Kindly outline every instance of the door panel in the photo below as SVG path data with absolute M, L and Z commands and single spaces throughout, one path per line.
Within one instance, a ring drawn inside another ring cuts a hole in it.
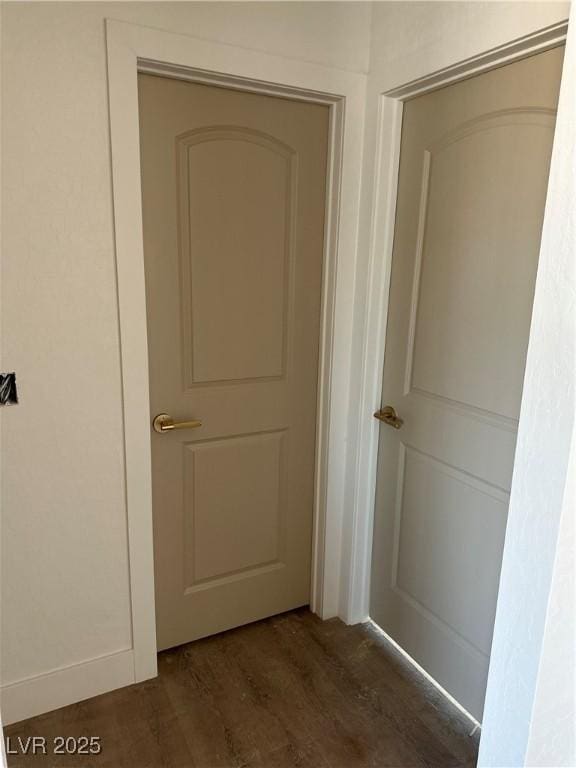
M 183 258 L 184 362 L 189 386 L 203 383 L 281 377 L 285 372 L 285 364 L 291 235 L 293 227 L 293 202 L 295 175 L 295 154 L 289 147 L 258 132 L 244 128 L 212 128 L 193 132 L 178 139 L 182 253 Z M 206 189 L 217 187 L 216 196 L 206 195 Z M 221 312 L 221 303 L 227 307 L 227 312 Z
M 423 227 L 415 274 L 421 273 L 414 284 L 411 323 L 415 325 L 414 347 L 411 351 L 411 389 L 511 419 L 518 419 L 525 357 L 537 260 L 527 258 L 532 244 L 539 241 L 546 184 L 535 184 L 533 163 L 519 163 L 517 158 L 545 158 L 549 153 L 555 113 L 529 109 L 510 109 L 493 116 L 480 116 L 424 151 L 421 197 L 423 202 L 419 217 Z M 512 178 L 515 185 L 514 195 L 493 194 L 495 189 L 507 189 Z M 486 307 L 499 295 L 506 298 L 486 312 Z M 526 275 L 522 281 L 516 280 L 519 273 Z
M 563 53 L 561 47 L 408 101 L 404 109 L 382 403 L 393 406 L 405 423 L 400 431 L 381 425 L 371 584 L 371 617 L 477 718 L 481 718 L 498 588 L 521 395 Z
M 496 562 L 501 555 L 508 499 L 505 493 L 444 463 L 405 446 L 400 459 L 401 487 L 398 501 L 397 540 L 394 555 L 396 566 L 395 589 L 418 603 L 418 609 L 428 613 L 445 623 L 446 627 L 485 654 L 490 652 L 491 632 L 483 618 L 494 606 L 498 587 L 498 570 L 483 567 L 487 554 L 491 562 Z M 421 509 L 426 509 L 426 515 L 422 517 Z M 467 598 L 473 594 L 474 602 Z M 457 572 L 459 580 L 453 579 Z
M 186 446 L 185 494 L 186 549 L 184 558 L 187 572 L 186 589 L 189 590 L 210 580 L 241 574 L 241 578 L 247 577 L 247 570 L 281 563 L 284 540 L 281 489 L 282 452 L 284 432 L 241 437 Z
M 167 413 L 176 420 L 201 419 L 202 427 L 152 435 L 153 504 L 158 648 L 165 648 L 309 603 L 318 359 L 329 111 L 324 106 L 142 74 L 139 78 L 143 207 L 151 402 L 152 414 Z

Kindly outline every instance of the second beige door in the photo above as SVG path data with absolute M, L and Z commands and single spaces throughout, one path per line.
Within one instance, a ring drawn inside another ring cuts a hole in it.
M 481 720 L 495 613 L 531 313 L 563 55 L 563 49 L 557 48 L 413 99 L 405 105 L 402 129 L 398 194 L 382 397 L 384 406 L 393 406 L 404 423 L 399 430 L 383 422 L 380 432 L 371 593 L 371 617 L 477 718 Z
M 145 258 L 152 415 L 166 413 L 174 422 L 198 420 L 201 425 L 152 433 L 154 540 L 158 649 L 166 648 L 300 606 L 309 602 L 314 481 L 316 410 L 328 128 L 328 107 L 142 74 L 139 81 Z

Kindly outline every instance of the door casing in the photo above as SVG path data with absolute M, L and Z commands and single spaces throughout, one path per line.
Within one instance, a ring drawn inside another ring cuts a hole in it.
M 354 73 L 112 20 L 106 21 L 115 233 L 123 398 L 128 549 L 134 683 L 157 675 L 154 591 L 149 394 L 139 144 L 137 73 L 141 72 L 328 105 L 330 116 L 320 342 L 314 498 L 311 609 L 325 619 L 340 614 L 340 570 L 345 491 L 350 359 L 352 335 L 366 75 Z

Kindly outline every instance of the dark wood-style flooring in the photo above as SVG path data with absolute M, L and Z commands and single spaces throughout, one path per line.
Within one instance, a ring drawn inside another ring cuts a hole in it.
M 19 737 L 46 736 L 49 744 L 55 736 L 100 736 L 103 751 L 97 756 L 10 755 L 10 767 L 31 765 L 106 768 L 392 768 L 471 768 L 476 764 L 477 736 L 470 737 L 471 724 L 428 683 L 368 624 L 349 627 L 337 620 L 323 622 L 303 608 L 159 654 L 159 678 L 125 688 L 5 728 L 13 743 Z

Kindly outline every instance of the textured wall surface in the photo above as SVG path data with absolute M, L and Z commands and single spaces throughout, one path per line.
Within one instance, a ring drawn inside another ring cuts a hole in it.
M 567 486 L 564 500 L 544 634 L 525 764 L 534 768 L 545 768 L 552 765 L 558 768 L 573 768 L 576 764 L 576 525 L 576 439 L 573 439 Z
M 374 2 L 370 62 L 370 71 L 373 82 L 382 92 L 483 52 L 567 18 L 569 7 L 568 2 L 501 2 L 479 1 L 463 2 L 457 0 L 453 2 Z

